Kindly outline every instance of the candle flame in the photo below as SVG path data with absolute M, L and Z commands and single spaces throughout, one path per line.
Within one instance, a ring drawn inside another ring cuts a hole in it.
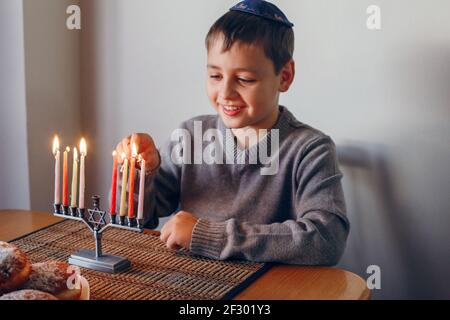
M 121 155 L 122 161 L 124 161 L 126 157 L 126 155 L 123 151 Z
M 86 156 L 87 154 L 87 149 L 86 142 L 84 138 L 82 138 L 80 142 L 80 153 L 82 156 Z
M 135 158 L 136 158 L 138 153 L 137 151 L 137 147 L 135 143 L 133 143 L 132 146 L 132 157 Z
M 67 146 L 66 148 L 66 152 L 70 152 L 70 147 Z
M 55 135 L 53 142 L 53 153 L 56 157 L 56 155 L 59 150 L 60 145 L 59 143 L 59 139 L 57 135 Z
M 74 161 L 78 161 L 78 152 L 76 146 L 73 150 L 74 154 L 74 159 L 73 157 Z
M 114 150 L 112 153 L 112 156 L 115 158 L 117 154 L 118 153 Z

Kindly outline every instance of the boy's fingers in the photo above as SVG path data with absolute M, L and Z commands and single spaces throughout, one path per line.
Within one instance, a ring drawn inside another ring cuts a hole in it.
M 159 166 L 160 162 L 160 160 L 158 152 L 148 152 L 142 155 L 146 162 L 146 171 L 154 170 Z
M 120 155 L 121 147 L 122 143 L 120 142 L 116 145 L 115 150 L 116 154 L 119 155 Z
M 125 153 L 126 157 L 127 158 L 129 159 L 131 155 L 130 139 L 126 138 L 122 140 L 122 152 Z
M 169 249 L 174 250 L 178 250 L 182 247 L 177 244 L 173 235 L 171 235 L 168 239 L 166 243 L 166 245 Z
M 129 144 L 130 142 L 130 138 L 132 137 L 130 136 L 123 138 L 121 142 L 122 142 L 122 145 L 125 146 Z
M 147 161 L 151 160 L 155 157 L 152 154 L 156 148 L 154 145 L 153 141 L 149 135 L 145 134 L 134 133 L 134 134 L 124 138 L 118 145 L 116 148 L 118 158 L 118 162 L 121 164 L 123 163 L 122 158 L 122 153 L 125 153 L 126 158 L 130 160 L 132 156 L 132 147 L 133 143 L 136 144 L 137 150 L 140 155 Z
M 140 145 L 140 140 L 141 140 L 139 135 L 135 133 L 131 135 L 130 144 L 130 148 L 134 142 L 135 146 L 139 149 Z
M 118 146 L 117 145 L 115 152 L 116 150 L 116 157 L 119 164 L 122 164 L 123 161 L 122 160 L 121 153 L 122 155 L 122 146 L 120 142 Z
M 131 140 L 136 143 L 137 148 L 138 146 L 138 151 L 139 153 L 144 152 L 150 149 L 152 149 L 153 144 L 154 146 L 152 138 L 147 134 L 141 133 L 135 133 L 137 134 L 133 134 Z
M 154 143 L 150 136 L 146 135 L 145 134 L 145 138 L 140 141 L 141 142 L 141 146 L 143 150 L 153 149 L 154 147 Z
M 170 236 L 170 231 L 169 233 L 167 226 L 167 222 L 162 228 L 161 230 L 160 239 L 162 242 L 166 243 L 169 236 Z

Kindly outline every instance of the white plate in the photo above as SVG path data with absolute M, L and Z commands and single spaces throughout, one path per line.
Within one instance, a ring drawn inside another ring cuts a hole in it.
M 79 277 L 80 277 L 79 279 L 81 287 L 81 293 L 79 301 L 80 300 L 89 300 L 90 298 L 90 287 L 88 282 L 87 279 L 80 275 Z

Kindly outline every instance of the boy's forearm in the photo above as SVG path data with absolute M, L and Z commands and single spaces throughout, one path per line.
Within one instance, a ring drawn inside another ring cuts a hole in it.
M 339 260 L 344 250 L 348 232 L 347 222 L 338 216 L 331 213 L 317 211 L 308 213 L 306 217 L 297 221 L 289 220 L 284 222 L 265 225 L 253 225 L 246 223 L 240 223 L 234 219 L 223 222 L 212 222 L 205 220 L 200 220 L 194 228 L 191 249 L 193 253 L 221 260 L 233 258 L 261 262 L 276 262 L 303 265 L 335 265 Z

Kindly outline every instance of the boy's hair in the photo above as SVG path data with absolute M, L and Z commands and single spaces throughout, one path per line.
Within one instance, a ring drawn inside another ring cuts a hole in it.
M 292 59 L 294 50 L 294 32 L 291 28 L 282 24 L 245 13 L 236 11 L 229 11 L 216 21 L 210 29 L 206 37 L 205 43 L 207 51 L 220 34 L 224 35 L 223 52 L 230 50 L 233 44 L 238 41 L 247 44 L 254 44 L 262 46 L 267 57 L 273 62 L 276 74 L 278 75 L 283 67 Z

